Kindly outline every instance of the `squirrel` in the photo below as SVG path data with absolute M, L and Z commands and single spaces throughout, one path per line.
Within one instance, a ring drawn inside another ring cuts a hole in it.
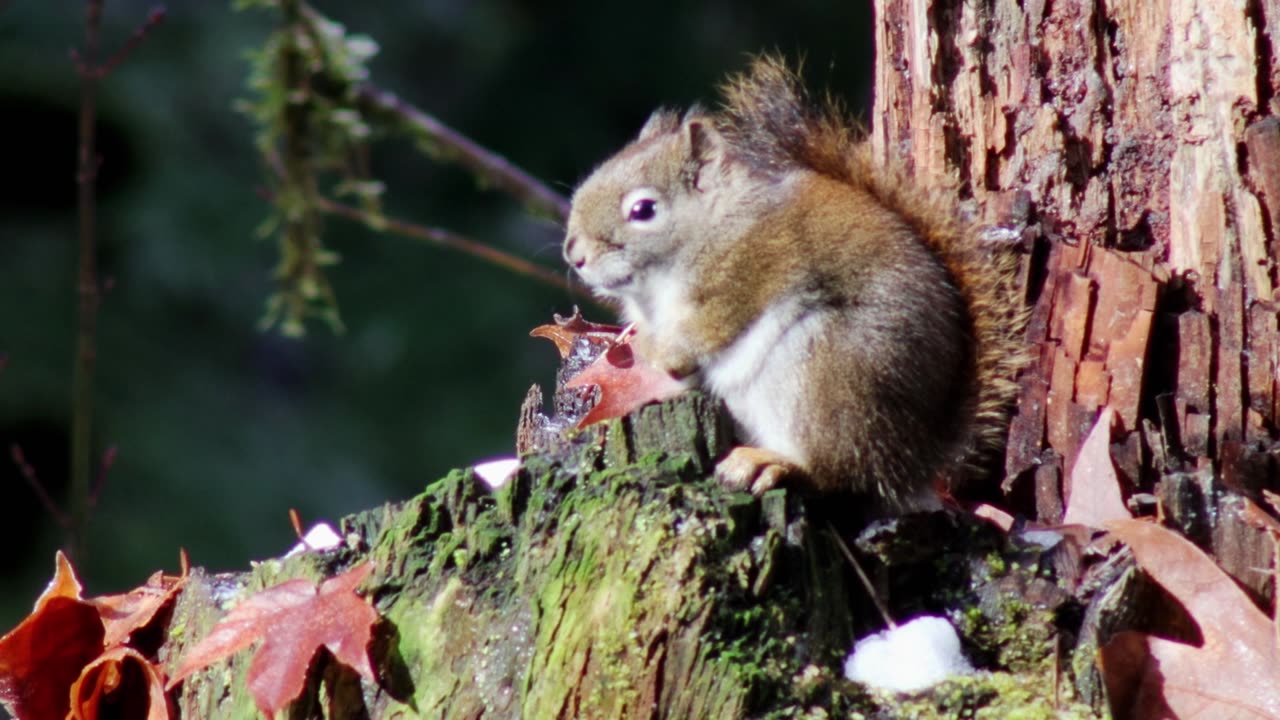
M 865 141 L 835 102 L 813 103 L 796 73 L 780 58 L 766 55 L 723 86 L 724 106 L 714 113 L 695 107 L 682 115 L 664 108 L 653 113 L 635 140 L 592 172 L 574 192 L 562 255 L 598 296 L 620 303 L 624 319 L 635 324 L 637 352 L 670 375 L 701 386 L 724 402 L 744 440 L 716 465 L 716 476 L 729 487 L 760 494 L 784 481 L 822 495 L 842 491 L 870 494 L 897 511 L 938 506 L 935 482 L 964 475 L 1002 444 L 1004 420 L 1016 391 L 1014 377 L 1023 356 L 1019 336 L 1025 313 L 1017 297 L 1016 258 L 980 243 L 977 230 L 937 193 L 921 192 L 893 171 L 874 164 Z

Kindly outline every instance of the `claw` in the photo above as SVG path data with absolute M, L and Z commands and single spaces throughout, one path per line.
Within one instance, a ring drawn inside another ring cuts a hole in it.
M 727 488 L 737 491 L 748 491 L 758 496 L 776 487 L 786 478 L 803 474 L 803 470 L 793 462 L 781 455 L 767 449 L 749 446 L 738 446 L 716 465 L 715 473 L 718 480 Z

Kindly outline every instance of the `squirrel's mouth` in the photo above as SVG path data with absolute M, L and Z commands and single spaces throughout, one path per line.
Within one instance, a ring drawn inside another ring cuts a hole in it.
M 624 291 L 634 283 L 634 273 L 628 271 L 612 273 L 608 271 L 607 267 L 602 267 L 598 264 L 589 263 L 575 270 L 585 283 L 598 293 L 609 295 L 614 295 Z

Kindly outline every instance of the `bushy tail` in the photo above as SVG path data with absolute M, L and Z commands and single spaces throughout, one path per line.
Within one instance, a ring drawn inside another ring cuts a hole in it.
M 977 466 L 1003 448 L 1009 411 L 1017 392 L 1016 375 L 1028 356 L 1022 336 L 1029 311 L 1025 308 L 1018 280 L 1018 257 L 1009 249 L 981 242 L 976 226 L 960 218 L 953 198 L 917 187 L 899 171 L 874 163 L 864 135 L 835 100 L 811 101 L 795 71 L 779 56 L 757 57 L 746 73 L 732 78 L 722 87 L 725 104 L 718 116 L 722 132 L 745 162 L 761 172 L 780 173 L 799 168 L 809 169 L 856 187 L 898 214 L 943 261 L 967 306 L 973 343 L 970 406 L 973 419 L 962 442 L 961 466 Z

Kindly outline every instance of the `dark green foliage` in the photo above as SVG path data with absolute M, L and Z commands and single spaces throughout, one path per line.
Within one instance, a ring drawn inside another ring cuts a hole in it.
M 120 451 L 88 531 L 88 563 L 80 567 L 90 593 L 123 591 L 161 567 L 175 568 L 177 548 L 187 547 L 194 563 L 224 569 L 280 552 L 294 542 L 285 511 L 295 506 L 306 520 L 337 516 L 414 495 L 428 479 L 481 458 L 510 452 L 519 403 L 530 382 L 551 382 L 555 353 L 525 334 L 585 298 L 554 292 L 478 260 L 380 235 L 338 218 L 322 220 L 325 249 L 342 261 L 325 269 L 348 332 L 336 338 L 319 324 L 297 341 L 254 329 L 278 283 L 272 273 L 281 258 L 275 244 L 255 239 L 254 231 L 274 209 L 258 194 L 268 176 L 255 145 L 255 126 L 236 101 L 255 97 L 245 83 L 278 27 L 275 9 L 215 3 L 170 3 L 165 23 L 101 84 L 99 118 L 99 263 L 104 281 L 94 422 L 98 452 L 113 443 Z M 716 81 L 762 47 L 807 53 L 810 78 L 859 104 L 870 79 L 869 6 L 803 2 L 764 12 L 725 2 L 696 7 L 666 1 L 648 5 L 650 17 L 665 16 L 661 43 L 621 29 L 641 21 L 627 7 L 579 1 L 535 9 L 511 2 L 319 2 L 318 10 L 380 46 L 370 77 L 566 194 L 590 167 L 633 135 L 652 107 L 710 97 Z M 75 326 L 75 163 L 77 79 L 65 52 L 83 37 L 83 9 L 76 4 L 9 2 L 0 11 L 0 90 L 8 167 L 0 205 L 0 350 L 9 360 L 0 374 L 0 542 L 14 549 L 1 564 L 0 626 L 16 624 L 43 586 L 60 534 L 7 459 L 9 444 L 17 442 L 56 498 L 66 482 L 68 405 Z M 386 185 L 380 201 L 387 215 L 450 228 L 554 268 L 558 263 L 559 229 L 498 192 L 480 192 L 468 172 L 426 160 L 408 141 L 372 142 L 366 167 Z M 106 1 L 103 52 L 113 52 L 146 16 L 149 3 Z M 333 130 L 360 135 L 337 114 Z

